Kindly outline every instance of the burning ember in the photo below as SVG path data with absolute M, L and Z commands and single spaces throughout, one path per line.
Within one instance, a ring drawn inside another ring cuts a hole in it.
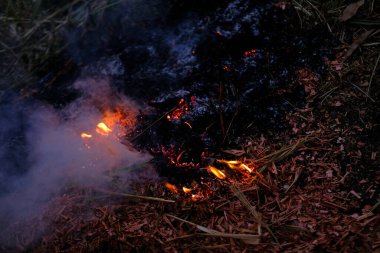
M 209 165 L 208 170 L 218 178 L 224 180 L 222 179 L 226 179 L 226 177 L 225 173 L 218 169 L 212 166 L 210 166 Z
M 192 130 L 192 126 L 188 121 L 184 121 L 184 117 L 185 118 L 187 114 L 191 114 L 191 110 L 197 106 L 197 97 L 195 96 L 191 96 L 189 100 L 191 101 L 187 101 L 183 98 L 181 98 L 179 102 L 174 109 L 171 110 L 166 116 L 167 120 L 170 122 L 178 122 L 179 120 L 183 120 L 183 123 L 189 127 Z
M 175 193 L 179 192 L 178 191 L 177 187 L 175 185 L 171 184 L 168 182 L 164 182 L 165 187 L 169 189 L 171 191 Z
M 81 136 L 83 139 L 90 138 L 92 138 L 92 135 L 91 134 L 83 133 L 82 132 Z
M 250 50 L 249 50 L 245 52 L 244 53 L 244 57 L 252 56 L 256 54 L 257 51 L 254 49 Z
M 184 193 L 189 193 L 193 191 L 193 189 L 185 187 L 182 188 Z
M 178 164 L 177 165 L 178 161 L 170 160 L 177 168 L 179 170 L 189 169 L 189 167 L 200 172 L 205 171 L 214 176 L 218 180 L 228 180 L 228 182 L 239 182 L 250 179 L 255 175 L 257 175 L 256 168 L 252 161 L 246 161 L 247 163 L 237 160 L 232 160 L 216 159 L 212 164 L 207 166 L 203 168 L 199 165 L 193 164 L 187 164 L 187 167 L 183 164 Z M 207 199 L 212 193 L 212 183 L 216 181 L 211 178 L 205 176 L 198 182 L 193 181 L 191 188 L 186 186 L 182 186 L 182 191 L 179 191 L 180 187 L 165 181 L 163 185 L 173 193 L 186 197 L 186 195 L 191 193 L 191 197 L 189 197 L 189 200 L 194 201 L 201 201 Z M 180 156 L 183 154 L 182 152 Z
M 230 168 L 234 170 L 245 170 L 250 173 L 252 173 L 253 169 L 250 168 L 250 167 L 243 163 L 239 161 L 234 161 L 220 160 L 216 160 L 220 163 L 225 164 Z
M 113 131 L 103 122 L 99 122 L 101 123 L 98 123 L 96 130 L 96 132 L 102 135 L 107 136 Z

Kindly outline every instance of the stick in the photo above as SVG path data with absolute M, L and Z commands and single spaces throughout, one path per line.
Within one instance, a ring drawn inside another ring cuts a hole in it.
M 174 200 L 170 200 L 159 198 L 144 196 L 128 194 L 126 193 L 114 192 L 102 189 L 95 189 L 95 191 L 96 191 L 109 194 L 112 195 L 122 196 L 130 198 L 135 198 L 145 200 L 155 201 L 167 203 L 175 203 L 175 201 Z
M 377 59 L 371 75 L 368 86 L 367 93 L 368 97 L 370 97 L 369 94 L 372 82 L 375 75 L 376 70 L 380 59 L 380 53 Z
M 224 118 L 223 114 L 222 103 L 224 87 L 223 83 L 220 83 L 219 88 L 219 96 L 218 100 L 219 108 L 218 107 L 220 123 L 222 132 L 224 139 L 226 138 L 226 133 L 224 125 Z
M 133 142 L 141 136 L 148 130 L 156 124 L 170 113 L 174 111 L 177 107 L 175 107 L 165 113 L 159 118 L 151 124 L 146 128 L 139 134 L 132 139 L 131 142 Z

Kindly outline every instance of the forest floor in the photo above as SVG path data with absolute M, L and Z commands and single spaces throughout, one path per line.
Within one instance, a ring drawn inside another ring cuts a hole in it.
M 308 69 L 298 71 L 298 78 L 293 85 L 302 85 L 308 95 L 306 104 L 301 108 L 297 108 L 286 114 L 285 131 L 251 137 L 239 151 L 257 159 L 257 176 L 243 182 L 227 183 L 221 180 L 213 185 L 213 194 L 202 200 L 191 201 L 168 189 L 159 181 L 150 177 L 144 178 L 152 168 L 147 167 L 144 172 L 137 172 L 139 180 L 128 186 L 130 195 L 125 195 L 120 191 L 106 191 L 96 194 L 94 189 L 76 189 L 54 200 L 47 219 L 51 220 L 51 226 L 37 245 L 24 247 L 25 242 L 32 241 L 33 235 L 20 236 L 19 250 L 29 252 L 375 252 L 380 251 L 380 199 L 379 194 L 380 106 L 379 71 L 380 49 L 379 11 L 370 4 L 362 7 L 346 21 L 330 23 L 330 19 L 306 1 L 293 1 L 302 22 L 305 14 L 317 12 L 318 17 L 342 43 L 335 49 L 337 59 L 327 62 L 329 72 L 320 79 Z M 346 4 L 331 12 L 343 17 L 344 9 L 349 8 L 355 12 L 355 7 Z M 279 2 L 288 9 L 288 2 Z

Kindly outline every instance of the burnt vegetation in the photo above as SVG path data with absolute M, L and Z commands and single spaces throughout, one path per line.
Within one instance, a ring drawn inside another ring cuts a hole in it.
M 18 121 L 17 129 L 0 129 L 1 159 L 13 162 L 0 171 L 1 180 L 27 173 L 24 129 L 23 118 L 28 112 L 19 107 L 16 115 L 8 115 L 7 108 L 18 101 L 11 97 L 21 97 L 28 101 L 42 101 L 57 108 L 63 108 L 82 95 L 72 87 L 76 79 L 86 77 L 109 80 L 115 91 L 134 99 L 141 109 L 133 122 L 133 130 L 126 130 L 119 137 L 122 144 L 150 154 L 153 158 L 148 163 L 108 175 L 113 180 L 105 189 L 73 187 L 67 186 L 37 217 L 26 224 L 39 230 L 38 220 L 44 218 L 44 231 L 28 234 L 20 232 L 10 235 L 16 243 L 0 245 L 0 252 L 204 252 L 374 252 L 380 249 L 379 188 L 379 58 L 379 4 L 375 1 L 300 1 L 268 1 L 228 0 L 219 1 L 135 0 L 109 1 L 36 1 L 32 4 L 18 0 L 0 2 L 0 32 L 5 35 L 0 39 L 0 111 L 2 119 Z M 0 180 L 0 195 L 10 191 Z M 119 123 L 128 121 L 124 112 L 117 117 Z

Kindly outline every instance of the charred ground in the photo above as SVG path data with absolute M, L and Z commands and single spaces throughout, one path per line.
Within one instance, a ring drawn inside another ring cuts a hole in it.
M 132 190 L 136 195 L 151 196 L 156 200 L 131 200 L 118 194 L 127 188 L 116 179 L 105 198 L 92 189 L 74 189 L 55 201 L 44 216 L 52 222 L 47 235 L 33 244 L 20 242 L 20 251 L 41 252 L 71 252 L 218 251 L 328 252 L 375 251 L 379 249 L 379 188 L 378 155 L 379 145 L 378 66 L 379 60 L 378 27 L 379 7 L 375 1 L 369 1 L 347 22 L 338 22 L 348 4 L 331 1 L 322 4 L 311 1 L 252 2 L 253 1 L 209 1 L 205 4 L 197 4 L 192 1 L 152 1 L 144 6 L 134 2 L 127 15 L 110 8 L 104 12 L 104 22 L 96 15 L 91 16 L 82 26 L 68 25 L 65 30 L 69 48 L 50 60 L 64 67 L 42 68 L 35 73 L 37 81 L 22 91 L 27 94 L 60 107 L 79 95 L 69 88 L 69 83 L 84 73 L 100 77 L 108 76 L 119 90 L 149 105 L 149 109 L 142 111 L 137 131 L 128 137 L 137 147 L 150 150 L 154 157 L 153 163 L 161 175 L 160 180 L 144 179 L 149 169 L 139 172 Z M 239 159 L 246 156 L 256 161 L 259 175 L 253 179 L 241 178 L 232 185 L 214 178 L 202 168 L 216 158 Z M 185 194 L 173 192 L 163 186 L 162 182 L 167 180 L 180 186 L 189 186 L 194 181 L 204 181 L 212 194 L 196 201 L 189 201 Z M 183 152 L 181 158 L 187 168 L 169 162 Z M 32 235 L 20 235 L 27 243 Z M 248 234 L 250 239 L 232 235 Z M 99 74 L 99 66 L 106 71 Z M 181 112 L 178 120 L 174 112 Z M 167 198 L 176 203 L 166 203 Z

